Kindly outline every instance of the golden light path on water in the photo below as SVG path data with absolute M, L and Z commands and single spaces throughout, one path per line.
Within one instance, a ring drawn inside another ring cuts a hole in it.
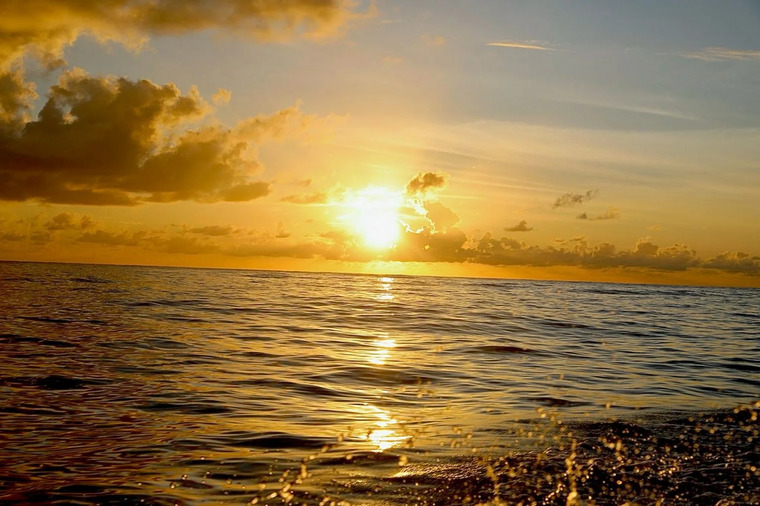
M 389 412 L 373 404 L 368 403 L 363 405 L 364 412 L 372 422 L 363 437 L 375 447 L 374 451 L 380 452 L 403 445 L 409 440 L 412 436 L 400 434 L 397 429 L 400 423 Z M 366 360 L 373 366 L 384 367 L 391 357 L 392 351 L 397 345 L 396 340 L 385 333 L 376 338 L 372 343 L 373 347 Z M 392 301 L 395 297 L 391 292 L 393 287 L 394 277 L 381 277 L 380 282 L 380 294 L 375 297 L 377 301 L 383 303 Z

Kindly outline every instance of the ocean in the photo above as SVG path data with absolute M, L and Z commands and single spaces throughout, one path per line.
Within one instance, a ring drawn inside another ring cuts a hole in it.
M 760 504 L 760 290 L 754 289 L 176 268 L 0 262 L 0 500 L 9 504 L 65 504 Z

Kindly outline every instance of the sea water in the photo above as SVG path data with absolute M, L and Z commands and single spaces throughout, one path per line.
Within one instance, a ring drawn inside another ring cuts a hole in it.
M 759 400 L 760 396 L 760 290 L 672 286 L 87 265 L 0 262 L 0 501 L 23 503 L 130 504 L 624 504 L 760 504 Z

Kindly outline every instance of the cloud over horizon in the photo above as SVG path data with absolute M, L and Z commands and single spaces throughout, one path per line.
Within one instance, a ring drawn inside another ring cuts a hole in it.
M 438 262 L 497 266 L 554 267 L 569 266 L 584 269 L 639 269 L 669 272 L 682 272 L 704 269 L 749 276 L 760 276 L 760 257 L 741 252 L 726 252 L 711 258 L 700 258 L 692 248 L 678 243 L 663 248 L 649 239 L 639 239 L 631 249 L 619 249 L 606 241 L 591 246 L 583 236 L 565 240 L 557 240 L 559 246 L 530 245 L 507 236 L 497 237 L 488 232 L 478 238 L 469 236 L 459 229 L 452 226 L 440 232 L 428 226 L 417 230 L 404 229 L 396 247 L 383 252 L 372 252 L 362 247 L 360 238 L 345 230 L 331 229 L 309 236 L 293 237 L 280 221 L 275 231 L 255 232 L 235 229 L 228 225 L 209 225 L 202 227 L 181 226 L 176 232 L 166 229 L 127 230 L 100 227 L 92 231 L 93 224 L 86 215 L 78 217 L 64 212 L 50 218 L 19 222 L 17 227 L 6 227 L 0 242 L 15 243 L 26 241 L 43 245 L 61 241 L 115 247 L 141 248 L 146 250 L 189 255 L 213 254 L 235 257 L 280 257 L 357 262 L 376 260 L 404 262 Z M 67 233 L 67 238 L 58 237 L 50 232 Z

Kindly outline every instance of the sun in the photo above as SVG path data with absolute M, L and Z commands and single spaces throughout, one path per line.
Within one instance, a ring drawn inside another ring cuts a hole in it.
M 401 234 L 402 226 L 398 213 L 403 199 L 399 193 L 380 187 L 371 186 L 357 192 L 347 200 L 348 213 L 346 218 L 354 232 L 361 238 L 365 247 L 378 250 L 391 248 L 396 245 Z

